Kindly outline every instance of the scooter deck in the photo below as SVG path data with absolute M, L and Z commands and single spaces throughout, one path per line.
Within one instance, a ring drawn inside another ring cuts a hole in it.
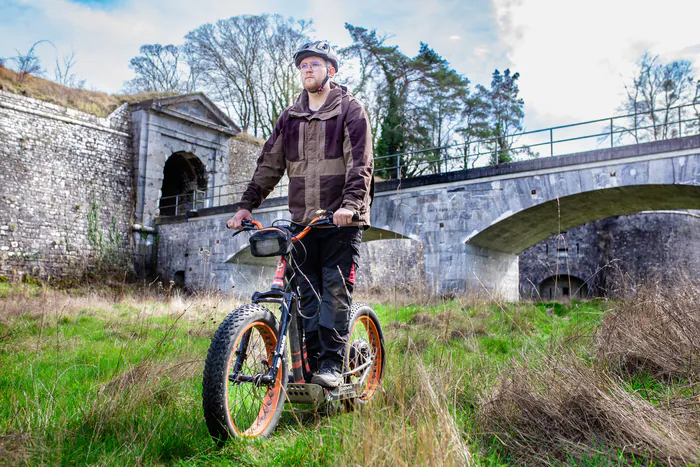
M 296 403 L 318 405 L 337 400 L 342 400 L 354 398 L 358 396 L 359 384 L 342 384 L 336 388 L 328 388 L 312 383 L 288 383 L 286 392 L 287 394 L 286 400 L 290 403 Z

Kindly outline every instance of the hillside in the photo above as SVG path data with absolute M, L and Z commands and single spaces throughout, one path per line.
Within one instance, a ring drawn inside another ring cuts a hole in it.
M 172 93 L 159 94 L 155 93 L 144 93 L 133 95 L 109 94 L 102 92 L 70 88 L 48 80 L 30 75 L 23 76 L 16 72 L 0 65 L 0 90 L 37 99 L 65 107 L 85 112 L 100 117 L 106 117 L 124 102 L 134 102 L 148 99 L 162 95 L 172 95 Z

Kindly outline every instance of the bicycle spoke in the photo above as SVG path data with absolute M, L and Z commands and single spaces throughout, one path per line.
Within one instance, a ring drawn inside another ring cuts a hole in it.
M 378 386 L 380 378 L 380 371 L 383 357 L 382 352 L 379 333 L 376 327 L 370 318 L 366 316 L 362 316 L 355 323 L 351 331 L 349 352 L 348 359 L 348 368 L 345 370 L 350 373 L 347 377 L 350 383 L 361 385 L 360 391 L 362 400 L 366 400 L 370 398 L 376 390 Z
M 241 341 L 246 338 L 247 342 L 244 359 L 234 355 L 233 359 L 240 364 L 240 370 L 236 376 L 248 381 L 233 380 L 229 382 L 228 392 L 229 412 L 234 425 L 241 435 L 254 434 L 257 426 L 264 425 L 269 410 L 265 405 L 270 392 L 274 392 L 269 386 L 255 384 L 257 378 L 268 373 L 276 340 L 271 339 L 272 334 L 261 325 L 253 327 L 241 335 Z

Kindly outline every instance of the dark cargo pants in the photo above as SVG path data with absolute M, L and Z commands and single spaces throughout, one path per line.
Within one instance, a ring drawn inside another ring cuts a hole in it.
M 299 242 L 294 245 L 293 257 L 303 275 L 297 273 L 296 282 L 300 289 L 301 295 L 300 305 L 303 315 L 311 318 L 304 319 L 305 343 L 312 371 L 315 371 L 317 362 L 330 361 L 341 363 L 349 331 L 349 315 L 359 258 L 359 250 L 363 231 L 362 227 L 343 227 L 341 228 L 321 228 L 313 229 Z

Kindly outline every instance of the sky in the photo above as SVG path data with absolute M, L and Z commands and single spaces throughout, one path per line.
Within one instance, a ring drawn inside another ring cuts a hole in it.
M 420 42 L 424 42 L 449 61 L 452 67 L 475 83 L 489 86 L 492 71 L 508 69 L 519 74 L 520 95 L 525 101 L 525 129 L 532 130 L 616 115 L 622 98 L 624 81 L 632 76 L 635 62 L 647 50 L 665 60 L 687 59 L 695 64 L 696 75 L 700 77 L 700 0 L 581 0 L 366 0 L 340 1 L 307 0 L 0 0 L 0 57 L 9 57 L 28 50 L 37 40 L 48 39 L 54 46 L 42 42 L 36 50 L 50 78 L 56 58 L 74 52 L 77 63 L 74 69 L 79 78 L 87 80 L 88 87 L 114 93 L 122 90 L 124 82 L 134 77 L 127 65 L 143 43 L 182 44 L 186 33 L 203 24 L 241 14 L 276 14 L 314 20 L 314 36 L 341 47 L 351 43 L 344 23 L 375 30 L 411 57 L 418 52 Z

